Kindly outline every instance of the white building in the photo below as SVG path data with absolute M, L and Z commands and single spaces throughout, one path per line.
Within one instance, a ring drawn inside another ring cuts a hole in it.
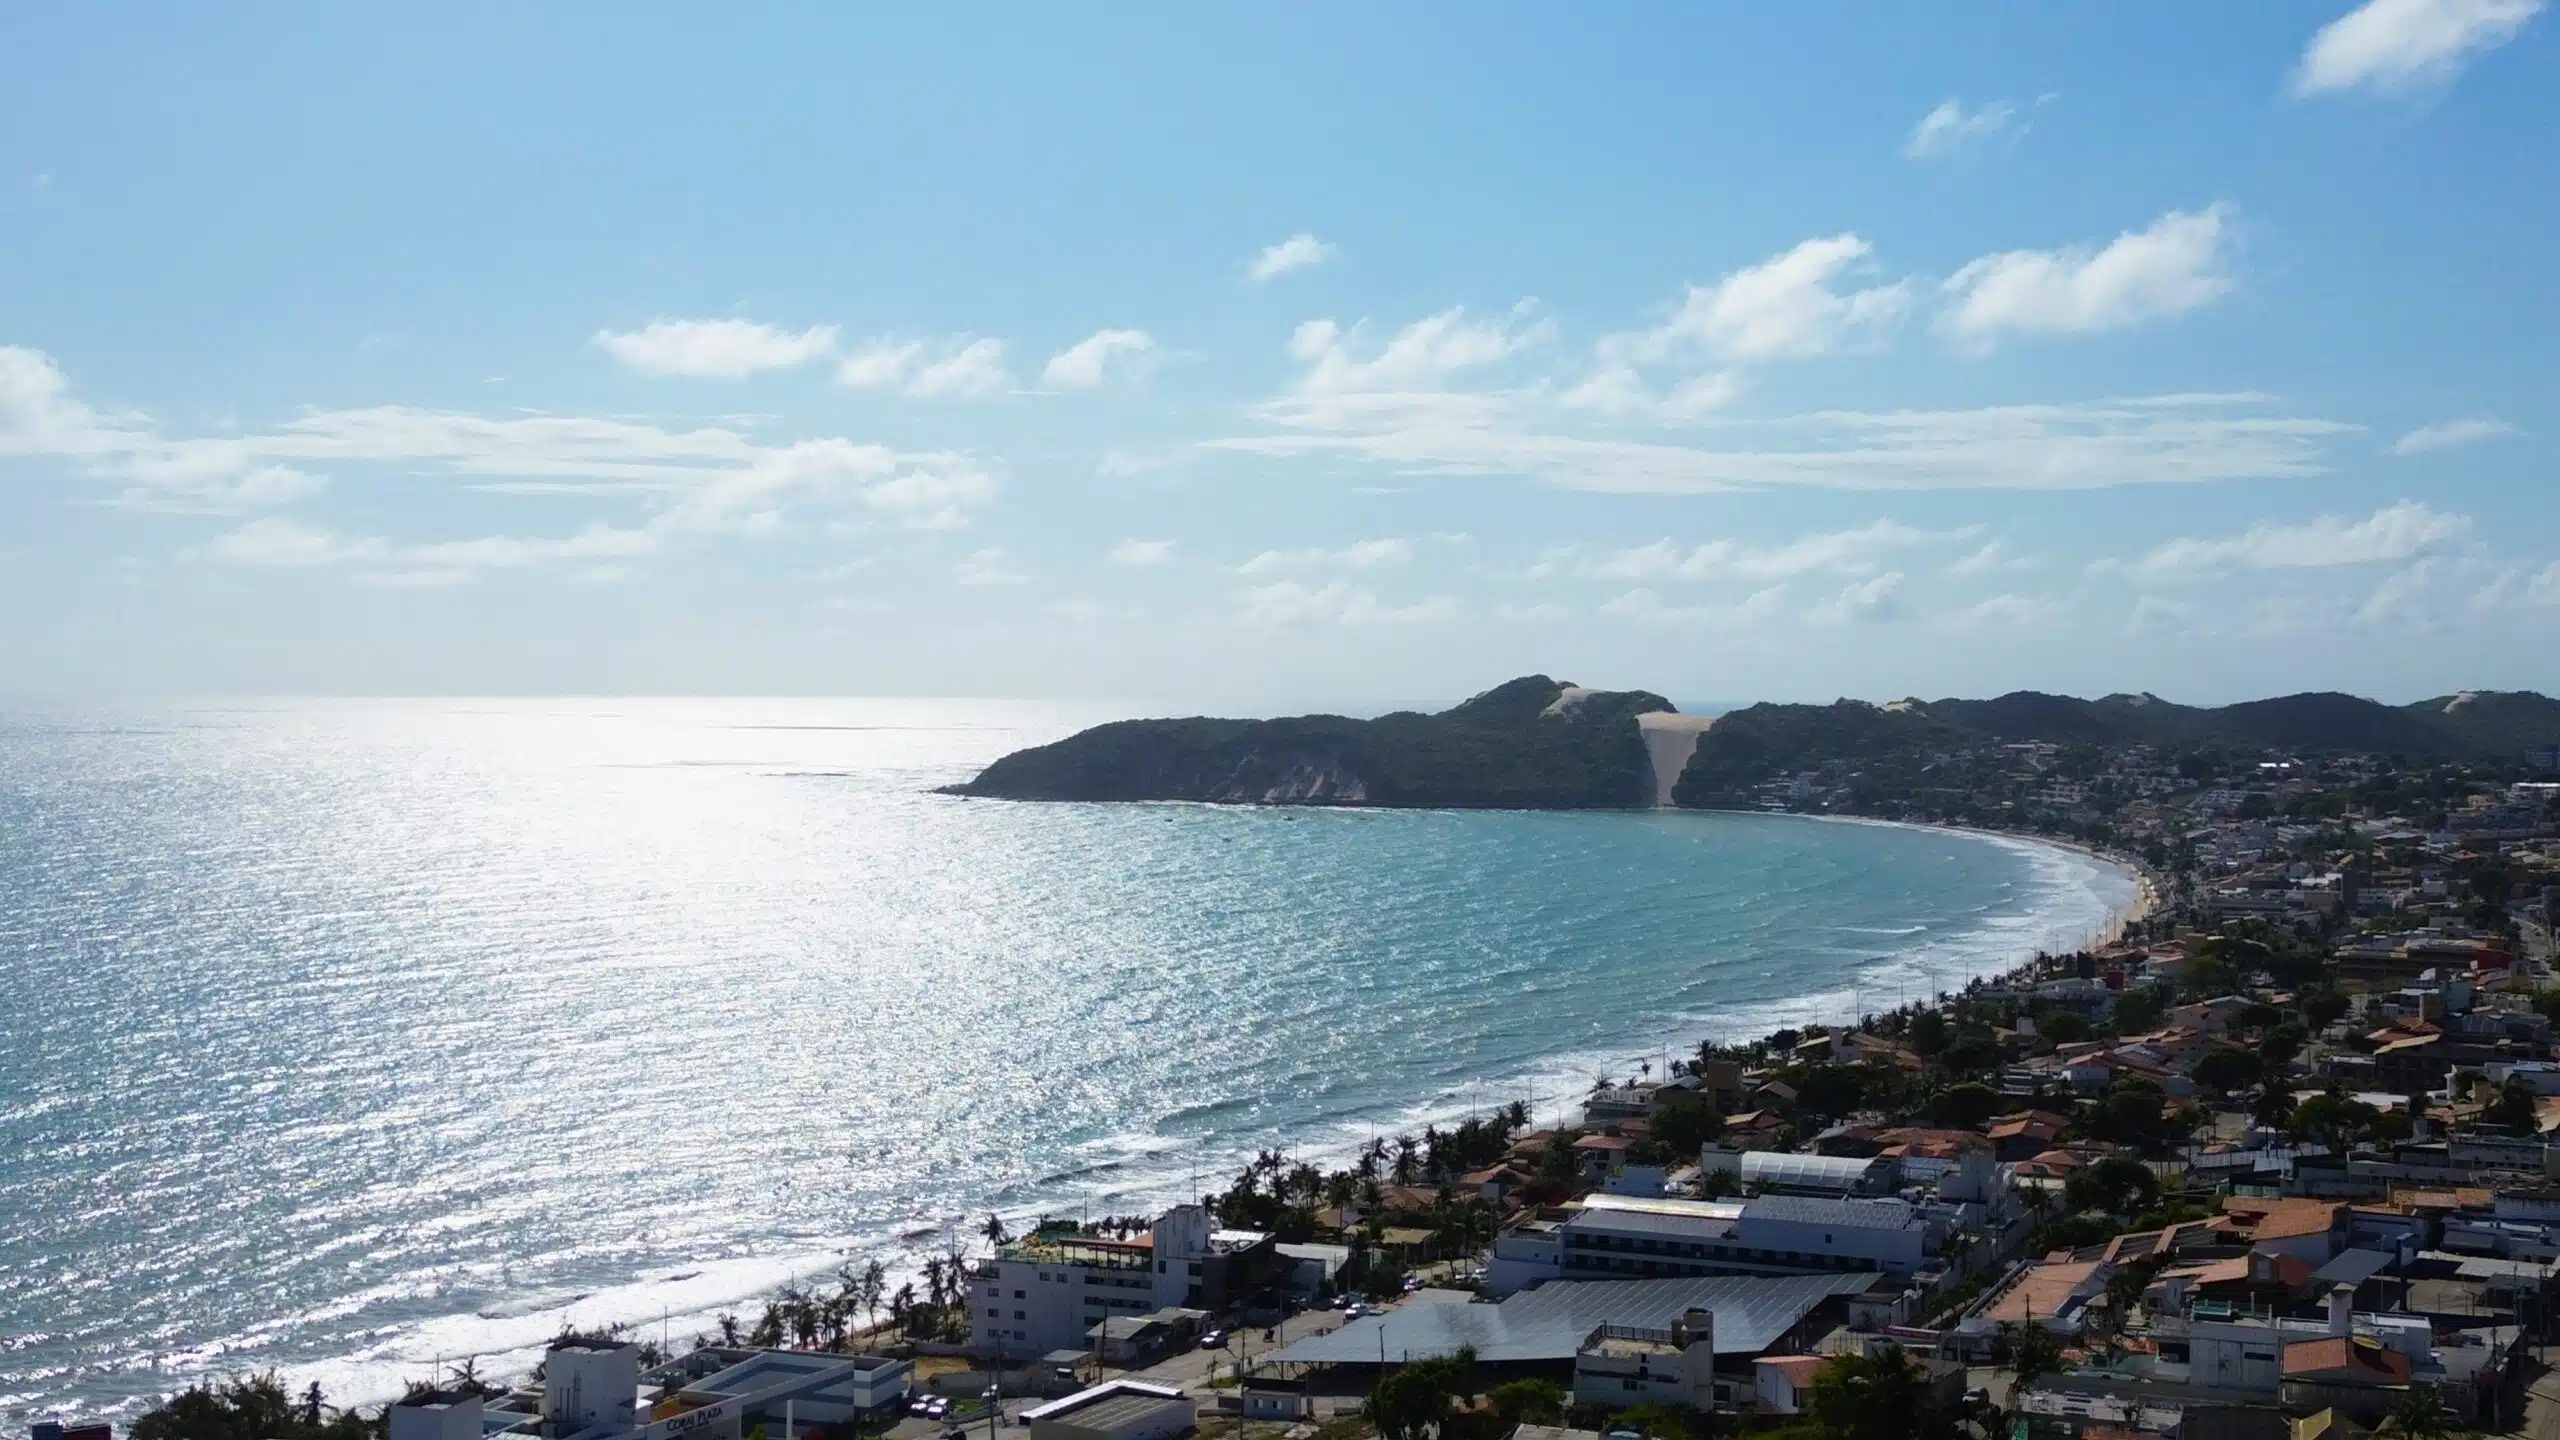
M 1601 1195 L 1588 1196 L 1579 1208 L 1557 1219 L 1531 1219 L 1506 1232 L 1496 1240 L 1487 1283 L 1496 1297 L 1556 1279 L 1623 1279 L 1876 1270 L 1907 1276 L 1923 1267 L 1930 1253 L 1931 1228 L 1922 1212 L 1901 1198 L 1839 1199 L 1763 1196 L 1746 1201 L 1698 1201 Z
M 1023 1412 L 1022 1421 L 1029 1426 L 1031 1440 L 1169 1440 L 1197 1427 L 1197 1403 L 1179 1389 L 1126 1379 L 1109 1381 Z
M 570 1437 L 594 1431 L 607 1436 L 625 1435 L 638 1427 L 639 1345 L 629 1342 L 570 1340 L 555 1344 L 545 1357 L 543 1415 L 554 1437 Z
M 1576 1402 L 1613 1410 L 1648 1404 L 1679 1406 L 1709 1413 L 1730 1396 L 1718 1394 L 1715 1377 L 1713 1316 L 1704 1309 L 1690 1309 L 1667 1329 L 1602 1323 L 1585 1338 L 1576 1352 L 1572 1390 Z
M 1096 1324 L 1177 1307 L 1223 1309 L 1257 1257 L 1278 1268 L 1268 1235 L 1216 1229 L 1206 1208 L 1195 1204 L 1174 1207 L 1157 1220 L 1147 1235 L 1125 1239 L 1078 1234 L 1068 1227 L 1051 1226 L 1010 1243 L 975 1268 L 968 1281 L 972 1347 L 985 1354 L 1036 1355 L 1058 1350 L 1089 1349 Z
M 388 1440 L 482 1440 L 484 1407 L 480 1395 L 436 1393 L 404 1399 L 391 1407 L 388 1418 Z

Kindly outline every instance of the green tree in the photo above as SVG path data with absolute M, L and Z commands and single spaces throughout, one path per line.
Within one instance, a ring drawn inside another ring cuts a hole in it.
M 1856 1110 L 1864 1097 L 1866 1085 L 1865 1078 L 1857 1068 L 1833 1063 L 1805 1067 L 1796 1079 L 1799 1108 L 1809 1115 L 1828 1120 L 1841 1118 Z
M 1520 1424 L 1560 1425 L 1570 1400 L 1569 1392 L 1553 1383 L 1531 1377 L 1498 1384 L 1486 1392 L 1486 1399 L 1505 1433 Z
M 2150 1205 L 2158 1193 L 2157 1180 L 2145 1165 L 2124 1156 L 2107 1156 L 2070 1177 L 2065 1188 L 2066 1202 L 2075 1208 L 2103 1210 L 2116 1215 L 2134 1215 Z
M 1470 1346 L 1452 1355 L 1411 1363 L 1389 1373 L 1378 1382 L 1365 1403 L 1363 1412 L 1385 1440 L 1437 1440 L 1448 1422 L 1451 1399 L 1468 1393 L 1476 1356 Z
M 1932 1401 L 1924 1375 L 1898 1347 L 1869 1356 L 1852 1354 L 1835 1358 L 1814 1381 L 1806 1408 L 1819 1424 L 1821 1433 L 1832 1440 L 1930 1440 L 1952 1433 L 1952 1417 L 1942 1413 Z
M 2510 1077 L 2500 1089 L 2497 1098 L 2486 1107 L 2481 1116 L 2482 1123 L 2529 1136 L 2536 1132 L 2538 1115 L 2537 1096 L 2531 1087 L 2518 1078 Z
M 369 1419 L 349 1410 L 328 1411 L 316 1384 L 299 1401 L 288 1395 L 276 1373 L 236 1377 L 216 1385 L 198 1384 L 159 1404 L 135 1420 L 128 1432 L 132 1440 L 374 1440 L 386 1432 L 380 1416 Z
M 1701 1148 L 1721 1136 L 1723 1128 L 1722 1117 L 1714 1106 L 1702 1100 L 1690 1099 L 1665 1104 L 1651 1119 L 1650 1139 L 1693 1164 Z
M 2256 1083 L 2263 1071 L 2263 1064 L 2257 1052 L 2228 1046 L 2218 1046 L 2208 1051 L 2195 1062 L 2190 1073 L 2196 1081 L 2217 1092 L 2227 1094 Z
M 2405 1440 L 2441 1440 L 2457 1433 L 2452 1418 L 2434 1388 L 2414 1385 L 2403 1396 L 2381 1428 L 2381 1432 Z
M 1929 1115 L 1938 1124 L 1969 1129 L 1977 1127 L 2004 1109 L 2007 1103 L 2001 1093 L 1975 1081 L 1949 1086 L 1930 1098 Z
M 2009 1329 L 2009 1366 L 2013 1375 L 2012 1397 L 2028 1392 L 2041 1377 L 2055 1372 L 2061 1365 L 2060 1342 L 2040 1323 L 2030 1322 Z

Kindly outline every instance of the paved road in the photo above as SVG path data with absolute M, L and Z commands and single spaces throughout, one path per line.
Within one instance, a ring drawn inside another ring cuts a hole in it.
M 2535 1347 L 2521 1426 L 2508 1434 L 2534 1440 L 2560 1440 L 2560 1369 L 2554 1369 L 2553 1361 L 2560 1358 L 2560 1346 Z

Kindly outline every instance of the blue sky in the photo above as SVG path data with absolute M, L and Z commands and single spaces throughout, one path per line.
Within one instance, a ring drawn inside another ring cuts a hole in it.
M 1890 6 L 1855 18 L 1778 6 L 1023 9 L 17 8 L 0 15 L 0 661 L 13 691 L 465 693 L 591 691 L 1105 696 L 1208 709 L 1437 704 L 1527 670 L 1717 701 L 2137 689 L 2200 702 L 2327 687 L 2404 700 L 2471 686 L 2552 688 L 2560 571 L 2553 465 L 2560 44 L 2539 0 L 2335 0 L 2238 6 Z

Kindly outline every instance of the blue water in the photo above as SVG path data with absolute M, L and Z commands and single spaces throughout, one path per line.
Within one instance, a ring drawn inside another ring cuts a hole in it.
M 1717 1036 L 1886 1006 L 2088 934 L 2133 894 L 2124 875 L 2063 851 L 1938 832 L 1763 816 L 1272 811 L 1173 806 L 1023 806 L 926 794 L 1004 752 L 1110 716 L 1106 709 L 989 702 L 504 700 L 259 703 L 0 712 L 0 1414 L 119 1411 L 199 1375 L 275 1365 L 348 1401 L 387 1396 L 441 1357 L 484 1352 L 500 1371 L 567 1322 L 673 1329 L 852 1252 L 903 1260 L 962 1215 L 1146 1211 L 1264 1144 L 1317 1153 L 1521 1096 L 1556 1111 L 1591 1083 Z

